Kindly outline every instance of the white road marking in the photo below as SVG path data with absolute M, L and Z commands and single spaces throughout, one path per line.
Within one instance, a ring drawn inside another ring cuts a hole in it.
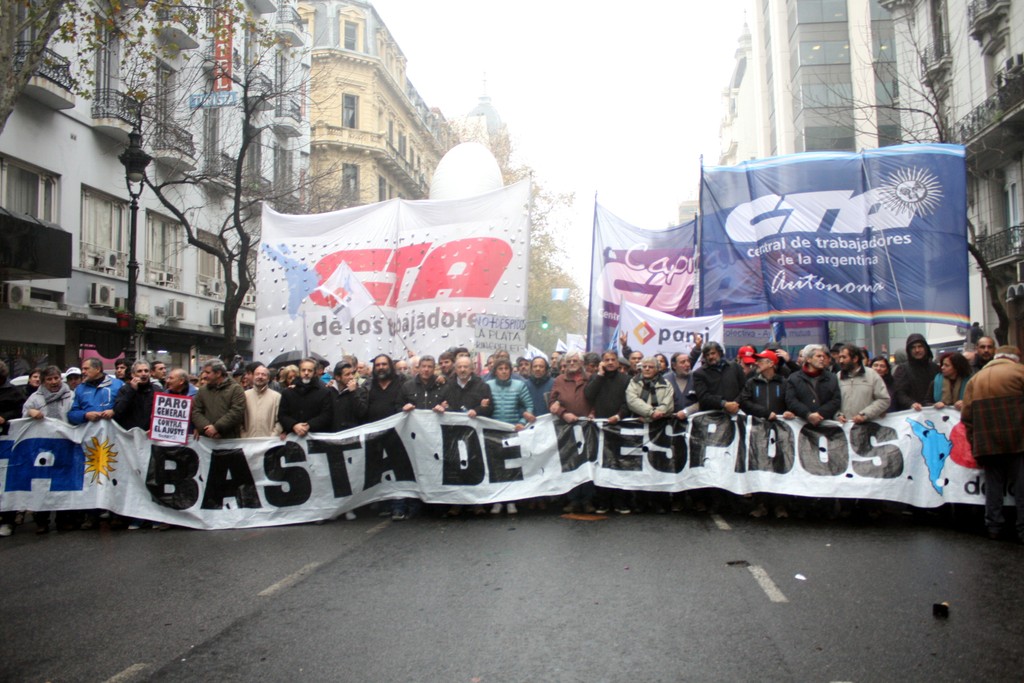
M 293 585 L 317 568 L 323 563 L 320 562 L 314 562 L 306 565 L 295 572 L 265 589 L 257 595 L 261 597 L 267 597 Z
M 711 514 L 710 516 L 713 521 L 718 529 L 725 531 L 731 531 L 731 526 L 718 514 Z
M 389 526 L 391 524 L 390 520 L 386 520 L 373 527 L 366 531 L 366 535 L 372 535 L 378 533 Z
M 148 664 L 144 663 L 137 663 L 132 665 L 105 681 L 104 683 L 124 683 L 132 679 L 137 674 L 147 669 Z
M 748 569 L 759 585 L 772 602 L 784 603 L 789 601 L 777 587 L 761 566 L 751 565 Z

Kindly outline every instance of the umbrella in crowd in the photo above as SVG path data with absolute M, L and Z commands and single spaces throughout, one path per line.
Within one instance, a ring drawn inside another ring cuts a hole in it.
M 271 368 L 280 368 L 288 365 L 297 364 L 302 360 L 306 358 L 310 358 L 319 362 L 326 366 L 330 364 L 328 360 L 315 352 L 311 352 L 305 353 L 299 350 L 294 350 L 277 355 L 267 366 Z

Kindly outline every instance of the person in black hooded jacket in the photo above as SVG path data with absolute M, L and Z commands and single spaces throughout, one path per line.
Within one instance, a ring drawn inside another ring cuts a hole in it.
M 894 371 L 894 410 L 918 410 L 933 403 L 929 388 L 934 377 L 941 371 L 933 359 L 933 353 L 923 335 L 915 333 L 908 336 L 906 344 L 907 361 L 899 364 Z

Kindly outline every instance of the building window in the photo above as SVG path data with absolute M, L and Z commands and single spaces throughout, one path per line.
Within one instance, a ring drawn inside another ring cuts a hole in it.
M 15 164 L 6 159 L 0 159 L 0 185 L 2 185 L 2 199 L 4 208 L 40 219 L 56 223 L 57 178 L 51 175 Z
M 1013 227 L 1020 224 L 1020 216 L 1018 190 L 1018 186 L 1017 182 L 1009 182 L 1005 185 L 1004 196 L 1005 219 L 1007 227 Z
M 387 201 L 387 183 L 386 179 L 382 176 L 378 176 L 378 201 Z
M 349 94 L 343 94 L 343 100 L 342 123 L 343 127 L 355 129 L 358 128 L 358 96 Z
M 202 250 L 197 250 L 197 268 L 198 282 L 202 285 L 214 282 L 223 282 L 224 279 L 222 266 L 219 260 L 213 255 Z M 197 235 L 199 240 L 218 249 L 221 249 L 218 237 L 215 233 L 203 230 L 198 230 Z
M 247 179 L 252 191 L 258 192 L 263 190 L 262 161 L 262 131 L 258 131 L 254 136 L 245 153 L 245 168 Z
M 344 21 L 344 49 L 354 51 L 358 51 L 358 42 L 359 26 L 356 22 Z
M 855 147 L 855 134 L 852 126 L 821 126 L 815 127 L 811 126 L 804 129 L 804 151 L 824 150 L 853 151 Z
M 802 108 L 820 108 L 849 107 L 853 101 L 852 84 L 848 83 L 804 83 L 800 85 L 801 91 L 800 104 Z
M 810 23 L 847 22 L 847 13 L 846 0 L 798 0 L 797 7 L 797 21 L 802 24 Z
M 147 281 L 158 286 L 180 289 L 182 276 L 181 260 L 184 246 L 182 225 L 158 214 L 150 212 L 147 215 L 147 235 L 145 272 Z
M 812 66 L 834 64 L 850 64 L 850 53 L 848 41 L 806 41 L 799 44 L 799 66 Z
M 405 134 L 400 132 L 398 138 L 398 150 L 399 156 L 404 159 L 406 155 L 407 145 L 407 139 Z
M 289 191 L 293 185 L 293 156 L 292 151 L 285 149 L 279 145 L 275 145 L 274 152 L 274 180 L 275 188 L 278 192 L 285 191 Z
M 358 165 L 352 164 L 343 164 L 342 175 L 342 193 L 343 199 L 350 203 L 355 203 L 359 201 L 359 169 Z
M 219 123 L 220 113 L 220 109 L 215 107 L 203 109 L 204 154 L 206 161 L 206 166 L 210 173 L 216 175 L 219 170 L 220 160 L 220 128 Z
M 82 194 L 82 219 L 80 260 L 81 267 L 123 276 L 126 260 L 125 241 L 127 206 L 125 202 L 85 189 Z
M 96 51 L 95 72 L 97 90 L 118 90 L 120 69 L 119 56 L 119 42 L 113 30 L 105 29 Z

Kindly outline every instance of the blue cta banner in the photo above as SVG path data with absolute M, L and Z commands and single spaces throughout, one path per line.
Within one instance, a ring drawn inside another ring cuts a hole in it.
M 701 283 L 702 315 L 724 312 L 727 324 L 807 318 L 823 318 L 865 323 L 925 321 L 969 325 L 965 156 L 961 146 L 939 144 L 892 146 L 860 153 L 807 153 L 748 162 L 732 167 L 705 168 L 702 186 Z

